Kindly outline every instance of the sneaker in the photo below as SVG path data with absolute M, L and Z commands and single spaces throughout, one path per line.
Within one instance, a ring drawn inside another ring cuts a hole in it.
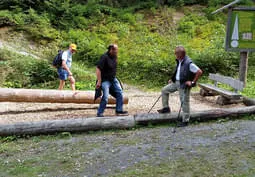
M 189 122 L 179 122 L 178 124 L 177 122 L 177 127 L 184 127 L 188 126 Z
M 156 111 L 159 111 L 157 112 L 161 114 L 170 113 L 171 112 L 170 107 L 168 107 L 164 108 Z
M 119 116 L 127 116 L 128 114 L 128 112 L 126 111 L 116 111 L 116 115 Z
M 104 115 L 102 114 L 97 114 L 97 117 L 104 117 Z

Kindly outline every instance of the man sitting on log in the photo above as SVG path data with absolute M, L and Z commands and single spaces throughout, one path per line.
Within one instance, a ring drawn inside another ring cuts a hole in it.
M 170 83 L 162 89 L 162 99 L 163 109 L 158 110 L 159 113 L 170 113 L 171 111 L 169 105 L 169 93 L 173 93 L 179 90 L 179 94 L 181 103 L 182 111 L 183 109 L 182 121 L 179 122 L 177 126 L 182 127 L 187 126 L 190 118 L 190 102 L 189 104 L 190 97 L 190 93 L 191 87 L 195 86 L 197 81 L 202 74 L 202 73 L 201 69 L 192 62 L 192 61 L 186 54 L 185 48 L 182 46 L 177 46 L 175 50 L 176 61 L 177 63 L 176 68 L 174 74 L 171 79 L 167 82 Z
M 117 61 L 118 47 L 116 44 L 112 44 L 108 46 L 108 51 L 104 54 L 101 57 L 98 63 L 97 62 L 96 72 L 97 80 L 96 89 L 101 88 L 103 92 L 103 94 L 97 113 L 97 117 L 103 117 L 103 114 L 107 104 L 110 91 L 114 93 L 114 95 L 116 98 L 116 115 L 127 115 L 128 113 L 127 111 L 123 111 L 123 92 L 120 84 L 117 78 L 116 79 Z

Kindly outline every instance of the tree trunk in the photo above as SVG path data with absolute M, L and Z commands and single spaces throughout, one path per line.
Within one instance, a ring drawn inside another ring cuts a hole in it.
M 94 103 L 94 91 L 75 91 L 77 92 L 69 91 L 50 90 L 28 89 L 18 89 L 0 88 L 0 102 L 28 102 L 49 103 L 70 103 L 91 104 L 96 104 L 100 103 L 101 99 L 99 97 Z M 115 104 L 116 100 L 112 97 L 110 97 L 108 101 L 108 104 Z M 128 98 L 124 96 L 124 104 L 128 104 Z
M 126 117 L 122 117 L 100 118 L 91 118 L 77 119 L 55 120 L 35 122 L 20 123 L 7 125 L 0 125 L 0 136 L 19 135 L 29 134 L 30 135 L 43 134 L 47 134 L 59 132 L 73 132 L 94 131 L 98 130 L 117 129 L 122 129 L 131 128 L 135 126 L 135 122 L 133 117 L 131 116 L 127 116 Z
M 112 129 L 119 129 L 132 128 L 138 125 L 145 125 L 149 123 L 168 123 L 175 122 L 178 117 L 178 112 L 168 114 L 141 114 L 133 116 L 118 117 L 98 118 L 73 119 L 46 121 L 34 122 L 20 123 L 4 125 L 0 125 L 0 136 L 19 135 L 30 134 L 34 135 L 39 134 L 46 134 L 60 132 L 75 132 L 90 131 Z M 251 107 L 236 108 L 222 109 L 218 109 L 196 112 L 191 113 L 191 120 L 204 121 L 220 118 L 229 117 L 235 117 L 250 114 L 255 114 L 255 106 L 249 106 Z
M 195 112 L 191 112 L 190 117 L 191 115 L 190 119 L 193 121 L 206 121 L 215 119 L 219 118 L 230 117 L 235 117 L 250 114 L 255 114 L 255 106 L 251 106 L 249 107 L 232 108 L 220 109 L 215 109 L 203 111 Z M 176 111 L 175 113 L 167 114 L 160 114 L 154 113 L 156 114 L 139 114 L 135 116 L 135 120 L 137 125 L 142 125 L 150 123 L 168 123 L 176 121 L 178 118 L 178 114 Z M 180 113 L 179 120 L 181 120 L 182 116 Z

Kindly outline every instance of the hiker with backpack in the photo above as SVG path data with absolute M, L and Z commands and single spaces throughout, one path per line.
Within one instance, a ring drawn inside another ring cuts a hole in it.
M 59 51 L 58 55 L 55 58 L 53 62 L 53 66 L 57 68 L 58 73 L 60 81 L 59 88 L 57 89 L 62 90 L 63 90 L 65 83 L 66 80 L 69 79 L 72 90 L 75 91 L 75 80 L 70 69 L 71 69 L 72 59 L 72 54 L 76 52 L 77 50 L 77 46 L 74 44 L 70 44 L 68 50 L 64 51 Z

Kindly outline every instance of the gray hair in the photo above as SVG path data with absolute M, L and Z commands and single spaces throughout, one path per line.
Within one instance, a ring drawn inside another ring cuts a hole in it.
M 185 56 L 186 55 L 186 51 L 184 47 L 180 45 L 178 46 L 176 46 L 175 51 L 176 52 L 180 52 Z

